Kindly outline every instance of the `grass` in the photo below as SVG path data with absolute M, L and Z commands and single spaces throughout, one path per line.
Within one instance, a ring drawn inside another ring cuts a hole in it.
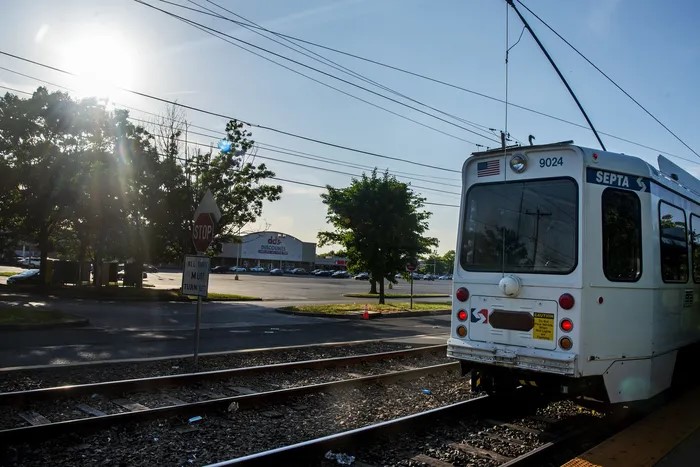
M 342 303 L 339 304 L 304 305 L 285 307 L 283 310 L 306 313 L 343 314 L 355 314 L 360 311 L 364 311 L 365 303 Z M 407 311 L 430 311 L 450 309 L 451 304 L 449 302 L 437 303 L 413 303 L 413 310 L 409 309 L 409 302 L 396 302 L 381 305 L 374 303 L 366 304 L 368 311 L 378 311 L 383 314 L 388 313 L 388 314 Z
M 5 271 L 0 271 L 0 277 L 10 277 L 19 274 L 19 272 Z
M 36 286 L 25 285 L 17 286 L 0 286 L 0 290 L 9 290 L 27 292 L 33 292 L 65 298 L 75 298 L 105 300 L 162 301 L 179 301 L 196 299 L 196 297 L 186 297 L 181 294 L 179 289 L 156 289 L 151 286 L 144 284 L 145 288 L 125 287 L 118 287 L 114 285 L 107 287 L 96 288 L 89 286 L 77 287 L 73 286 L 59 287 L 52 287 L 43 291 Z M 213 292 L 208 294 L 207 300 L 236 301 L 258 301 L 263 299 L 257 297 Z
M 213 301 L 260 301 L 263 299 L 259 297 L 241 295 L 226 293 L 209 292 L 206 300 Z M 194 299 L 197 297 L 189 297 Z
M 31 308 L 19 306 L 11 307 L 0 307 L 0 325 L 15 325 L 19 326 L 26 325 L 45 325 L 60 324 L 77 320 L 79 317 L 55 310 L 50 310 Z
M 378 298 L 380 294 L 362 293 L 350 293 L 342 295 L 346 297 L 357 298 Z M 429 293 L 423 293 L 421 294 L 413 294 L 413 298 L 436 298 L 449 297 L 449 294 Z M 385 298 L 409 298 L 412 296 L 410 294 L 402 293 L 385 293 Z

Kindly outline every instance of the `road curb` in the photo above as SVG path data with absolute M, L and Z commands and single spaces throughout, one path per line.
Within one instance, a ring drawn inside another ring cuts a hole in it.
M 9 330 L 37 330 L 61 328 L 74 327 L 84 327 L 89 325 L 90 321 L 85 318 L 78 319 L 57 323 L 22 324 L 13 325 L 7 324 L 0 325 L 0 331 Z
M 411 312 L 384 313 L 373 311 L 369 311 L 369 319 L 380 319 L 406 317 L 414 317 L 434 315 L 449 315 L 452 310 L 447 309 L 445 310 L 430 310 Z M 282 308 L 277 308 L 274 310 L 280 313 L 299 316 L 344 319 L 363 319 L 363 314 L 362 310 L 358 310 L 356 313 L 350 314 L 333 314 L 295 311 L 291 310 L 286 310 Z

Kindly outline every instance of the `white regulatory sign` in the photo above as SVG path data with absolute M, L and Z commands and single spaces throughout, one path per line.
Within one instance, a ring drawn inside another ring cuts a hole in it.
M 182 295 L 207 297 L 208 287 L 208 281 L 210 269 L 210 261 L 209 257 L 201 256 L 185 256 L 185 260 L 182 283 Z

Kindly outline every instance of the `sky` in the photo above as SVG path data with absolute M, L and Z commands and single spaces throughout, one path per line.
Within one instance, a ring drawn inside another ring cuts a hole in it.
M 331 68 L 225 20 L 176 7 L 172 3 L 202 9 L 188 0 L 144 1 L 240 39 L 390 97 L 392 101 L 257 49 L 253 51 L 368 102 L 363 102 L 293 72 L 133 0 L 33 0 L 0 0 L 0 50 L 82 75 L 77 78 L 0 55 L 0 86 L 31 92 L 43 84 L 20 73 L 52 83 L 50 91 L 68 87 L 76 98 L 99 94 L 118 107 L 128 106 L 132 117 L 153 120 L 141 111 L 164 114 L 164 103 L 116 90 L 115 85 L 309 138 L 389 156 L 400 160 L 377 158 L 254 127 L 252 136 L 259 144 L 256 161 L 265 163 L 278 177 L 311 185 L 348 187 L 352 176 L 328 171 L 340 171 L 358 176 L 374 167 L 394 173 L 428 201 L 425 208 L 432 213 L 428 235 L 438 237 L 440 254 L 455 248 L 462 162 L 475 150 L 498 146 L 497 132 L 504 129 L 516 140 L 526 145 L 531 134 L 537 144 L 568 140 L 594 149 L 600 146 L 562 83 L 530 35 L 505 0 L 215 0 L 220 5 L 270 30 L 327 46 L 444 81 L 471 91 L 467 92 L 308 45 L 311 50 L 385 87 L 379 88 Z M 528 7 L 607 74 L 692 149 L 700 154 L 699 111 L 700 93 L 700 4 L 690 0 L 591 0 L 587 1 L 521 0 Z M 516 3 L 576 93 L 609 150 L 637 156 L 654 165 L 660 152 L 693 174 L 700 175 L 700 159 L 531 15 Z M 279 181 L 283 188 L 282 200 L 265 204 L 262 218 L 248 230 L 263 228 L 285 232 L 305 241 L 316 241 L 317 232 L 329 229 L 319 187 Z M 187 120 L 208 136 L 188 135 L 193 142 L 216 145 L 228 119 L 186 110 Z M 271 151 L 271 146 L 306 153 L 327 162 Z M 511 106 L 505 108 L 506 95 L 508 102 L 572 122 L 577 126 Z M 199 5 L 236 19 L 205 0 L 195 0 Z M 438 117 L 427 115 L 393 101 L 399 101 Z M 506 80 L 505 55 L 510 46 Z M 385 88 L 415 100 L 407 100 Z

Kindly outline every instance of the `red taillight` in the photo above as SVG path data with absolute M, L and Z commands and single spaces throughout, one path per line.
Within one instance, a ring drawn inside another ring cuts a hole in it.
M 558 301 L 560 306 L 564 309 L 567 310 L 573 308 L 575 302 L 574 298 L 571 294 L 565 293 L 560 296 Z
M 467 312 L 464 310 L 460 310 L 457 314 L 458 319 L 461 321 L 465 321 L 467 318 Z
M 561 320 L 560 325 L 560 329 L 565 332 L 570 332 L 573 328 L 573 323 L 570 319 L 566 318 Z
M 466 288 L 462 287 L 456 291 L 456 297 L 459 301 L 463 302 L 469 299 L 469 292 Z

